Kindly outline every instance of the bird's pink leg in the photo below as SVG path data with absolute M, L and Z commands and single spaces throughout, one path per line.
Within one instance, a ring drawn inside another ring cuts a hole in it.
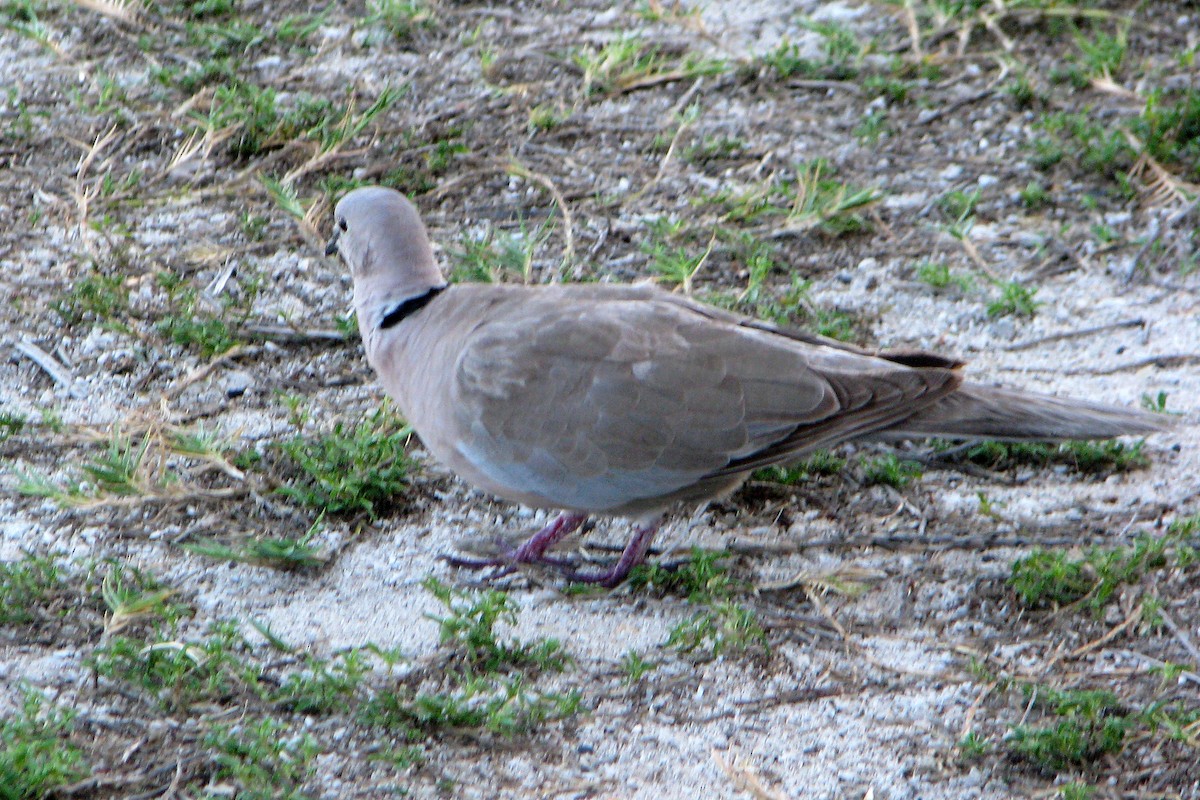
M 510 556 L 510 560 L 519 563 L 538 563 L 545 559 L 545 553 L 563 538 L 577 530 L 587 520 L 587 514 L 562 512 L 551 522 L 520 545 Z
M 555 560 L 547 558 L 546 553 L 559 541 L 579 528 L 587 520 L 587 514 L 563 512 L 543 528 L 533 535 L 514 550 L 495 558 L 483 559 L 475 559 L 452 556 L 445 557 L 448 563 L 461 568 L 478 569 L 496 566 L 511 567 L 522 564 L 559 564 Z
M 575 582 L 597 584 L 607 588 L 614 588 L 626 579 L 633 568 L 643 563 L 662 522 L 657 519 L 638 526 L 615 565 L 611 568 L 598 573 L 568 573 L 568 579 Z

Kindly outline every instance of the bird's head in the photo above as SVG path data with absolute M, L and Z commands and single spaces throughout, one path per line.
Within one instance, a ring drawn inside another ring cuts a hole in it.
M 444 280 L 435 262 L 427 232 L 414 205 L 397 191 L 382 187 L 365 187 L 350 191 L 335 207 L 335 228 L 326 249 L 326 255 L 340 254 L 350 269 L 354 281 L 356 302 L 394 302 L 421 295 L 431 288 L 443 285 Z

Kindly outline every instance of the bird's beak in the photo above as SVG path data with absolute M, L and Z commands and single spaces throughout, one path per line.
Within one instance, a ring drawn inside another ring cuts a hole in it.
M 327 244 L 325 250 L 325 256 L 331 256 L 338 253 L 338 241 L 341 231 L 335 228 L 331 238 Z

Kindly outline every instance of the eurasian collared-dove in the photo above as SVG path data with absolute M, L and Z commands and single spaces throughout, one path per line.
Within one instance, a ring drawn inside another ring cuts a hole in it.
M 728 494 L 753 471 L 855 438 L 947 437 L 1049 440 L 1106 438 L 1163 429 L 1162 416 L 963 382 L 955 360 L 917 352 L 870 353 L 845 344 L 736 315 L 648 286 L 591 284 L 538 286 L 445 283 L 416 209 L 404 196 L 387 188 L 361 188 L 348 193 L 335 207 L 336 228 L 326 254 L 340 253 L 353 273 L 355 306 L 366 354 L 381 382 L 432 454 L 469 482 L 505 499 L 565 513 L 496 563 L 545 563 L 547 549 L 596 513 L 637 519 L 637 529 L 614 568 L 591 579 L 612 587 L 644 559 L 664 511 L 679 503 L 695 503 Z

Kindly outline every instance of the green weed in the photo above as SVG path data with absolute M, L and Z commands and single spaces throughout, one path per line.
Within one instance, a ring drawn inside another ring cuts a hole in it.
M 1059 770 L 1093 761 L 1106 754 L 1119 752 L 1122 748 L 1127 726 L 1122 719 L 1112 719 L 1096 722 L 1082 722 L 1069 718 L 1047 727 L 1021 725 L 1014 728 L 1008 738 L 1009 747 L 1044 769 Z
M 912 82 L 897 79 L 889 76 L 876 74 L 866 76 L 862 83 L 863 90 L 870 95 L 886 97 L 890 102 L 898 104 L 906 102 L 914 85 Z
M 55 604 L 64 587 L 62 571 L 52 558 L 27 554 L 22 560 L 10 562 L 0 562 L 0 625 L 24 625 L 38 620 Z
M 684 654 L 692 654 L 702 650 L 705 657 L 716 658 L 726 651 L 741 652 L 754 647 L 766 648 L 768 644 L 766 633 L 758 623 L 753 611 L 732 601 L 723 600 L 714 603 L 707 609 L 676 625 L 670 632 L 666 645 Z
M 1110 226 L 1098 223 L 1092 225 L 1090 229 L 1099 244 L 1103 246 L 1115 242 L 1121 237 L 1116 230 Z
M 1149 465 L 1149 460 L 1144 453 L 1145 440 L 1137 440 L 1129 444 L 1117 440 L 1097 441 L 1073 441 L 1060 444 L 1055 455 L 1055 459 L 1077 471 L 1087 474 L 1108 474 L 1144 468 Z
M 297 476 L 275 491 L 303 505 L 332 514 L 365 513 L 372 517 L 377 517 L 396 504 L 407 487 L 410 462 L 404 447 L 412 430 L 387 411 L 381 409 L 351 429 L 339 421 L 330 433 L 313 437 L 298 435 L 281 443 L 278 448 Z
M 1184 177 L 1190 180 L 1200 179 L 1200 90 L 1189 89 L 1180 93 L 1169 93 L 1162 91 L 1151 92 L 1141 113 L 1130 121 L 1129 128 L 1134 137 L 1141 142 L 1145 152 L 1161 163 L 1182 171 Z
M 1044 769 L 1055 770 L 1081 765 L 1121 750 L 1132 721 L 1124 714 L 1115 694 L 1105 691 L 1059 691 L 1049 687 L 1026 685 L 1023 689 L 1031 705 L 1051 710 L 1059 719 L 1057 723 L 1047 726 L 1017 725 L 1005 740 L 1011 749 Z
M 735 602 L 732 597 L 745 586 L 732 580 L 726 569 L 718 564 L 729 554 L 694 548 L 689 561 L 672 570 L 657 564 L 646 564 L 635 568 L 629 579 L 631 588 L 649 590 L 659 594 L 685 595 L 690 603 L 703 606 L 701 610 L 673 627 L 665 644 L 683 654 L 698 655 L 705 658 L 715 658 L 725 652 L 742 652 L 755 648 L 768 648 L 767 636 L 751 610 Z
M 197 641 L 180 640 L 176 637 L 157 634 L 148 639 L 118 635 L 95 649 L 88 663 L 99 677 L 140 687 L 165 710 L 185 711 L 198 703 L 227 701 L 247 689 L 257 689 L 262 669 L 248 660 L 249 646 L 232 621 L 219 621 L 210 625 L 204 638 Z
M 1160 391 L 1154 395 L 1147 393 L 1142 395 L 1141 404 L 1142 408 L 1152 412 L 1162 414 L 1169 413 L 1167 409 L 1167 404 L 1168 394 L 1164 391 Z
M 177 344 L 197 349 L 202 357 L 209 358 L 226 352 L 239 343 L 238 330 L 250 316 L 254 300 L 262 288 L 262 277 L 252 274 L 244 275 L 240 278 L 238 287 L 231 287 L 231 292 L 222 295 L 219 302 L 202 296 L 194 287 L 186 286 L 178 274 L 160 271 L 156 276 L 158 284 L 165 292 L 167 312 L 156 328 L 160 333 Z M 235 294 L 232 290 L 240 287 L 240 292 Z M 216 310 L 207 310 L 215 306 Z
M 1091 78 L 1105 78 L 1118 75 L 1125 59 L 1128 48 L 1128 24 L 1118 25 L 1116 34 L 1110 35 L 1102 31 L 1095 31 L 1093 39 L 1086 37 L 1079 31 L 1075 31 L 1074 40 L 1079 53 L 1078 59 L 1082 69 L 1084 87 Z
M 4 412 L 0 412 L 0 444 L 15 435 L 19 435 L 26 427 L 27 421 L 23 415 Z
M 1095 795 L 1096 789 L 1086 784 L 1075 782 L 1064 784 L 1059 788 L 1059 800 L 1090 800 Z
M 647 660 L 635 651 L 631 650 L 626 653 L 621 662 L 621 669 L 624 674 L 623 683 L 629 685 L 639 682 L 646 674 L 658 668 L 658 663 Z
M 370 669 L 362 649 L 355 648 L 341 653 L 329 660 L 307 657 L 303 669 L 288 676 L 270 696 L 272 701 L 284 710 L 307 715 L 347 712 L 351 710 L 362 684 Z
M 164 624 L 171 630 L 180 619 L 189 613 L 190 609 L 184 604 L 166 602 L 174 593 L 173 589 L 162 585 L 154 576 L 136 568 L 123 565 L 117 562 L 110 562 L 108 570 L 104 573 L 100 589 L 101 598 L 108 611 L 106 623 L 106 633 L 116 633 L 142 619 Z
M 1038 99 L 1038 95 L 1033 85 L 1026 74 L 1020 72 L 1005 85 L 1004 90 L 1018 109 L 1026 109 L 1032 107 Z
M 330 152 L 356 137 L 405 94 L 405 90 L 385 85 L 373 103 L 360 113 L 356 111 L 354 97 L 350 93 L 344 106 L 336 107 L 326 99 L 303 94 L 298 97 L 295 108 L 283 117 L 275 135 L 285 140 L 302 137 L 317 143 L 321 153 Z
M 380 25 L 400 41 L 409 40 L 419 29 L 429 27 L 434 23 L 435 16 L 423 0 L 371 0 L 368 6 L 369 12 L 366 22 L 370 25 Z
M 952 289 L 961 292 L 970 292 L 974 287 L 974 282 L 969 275 L 964 275 L 952 272 L 948 265 L 943 262 L 922 261 L 916 265 L 916 278 L 940 293 Z
M 200 119 L 207 131 L 233 130 L 234 134 L 229 138 L 231 154 L 236 158 L 243 159 L 258 155 L 267 149 L 279 146 L 282 142 L 272 139 L 278 125 L 279 113 L 276 107 L 276 91 L 272 88 L 265 88 L 241 82 L 217 85 L 206 117 Z
M 723 551 L 706 551 L 700 548 L 693 548 L 690 559 L 677 568 L 669 569 L 657 563 L 648 563 L 635 568 L 629 578 L 629 586 L 635 590 L 646 589 L 661 595 L 670 594 L 684 596 L 696 604 L 729 597 L 742 587 L 732 582 L 727 570 L 719 563 L 731 556 Z
M 450 170 L 454 165 L 457 157 L 470 151 L 462 139 L 464 132 L 460 127 L 453 127 L 436 136 L 421 136 L 415 131 L 405 131 L 401 138 L 404 144 L 404 150 L 412 154 L 404 159 L 393 169 L 382 176 L 377 183 L 396 189 L 407 195 L 418 195 L 436 188 L 438 178 Z M 330 176 L 322 181 L 322 186 L 327 195 L 336 196 L 358 184 L 346 181 L 338 176 Z
M 818 305 L 810 296 L 813 283 L 793 274 L 791 282 L 781 293 L 771 292 L 765 284 L 766 276 L 779 268 L 772 256 L 770 246 L 758 244 L 751 248 L 745 262 L 749 276 L 745 289 L 739 294 L 728 292 L 706 292 L 703 297 L 708 303 L 785 325 L 805 325 L 820 335 L 845 341 L 860 339 L 860 322 L 847 312 Z
M 116 319 L 127 311 L 129 291 L 122 276 L 91 273 L 80 280 L 62 297 L 50 302 L 50 306 L 67 325 L 75 325 L 87 319 L 121 329 L 125 328 Z
M 422 585 L 445 606 L 448 613 L 441 617 L 432 617 L 440 626 L 440 640 L 443 645 L 452 645 L 462 658 L 469 671 L 478 674 L 494 673 L 506 668 L 545 671 L 562 671 L 568 666 L 569 660 L 558 641 L 553 639 L 541 640 L 533 644 L 520 643 L 514 639 L 506 642 L 499 639 L 496 630 L 497 624 L 516 625 L 518 607 L 505 593 L 493 590 L 477 593 L 465 593 L 454 589 L 429 576 Z
M 107 450 L 91 460 L 84 462 L 68 479 L 57 481 L 37 471 L 32 470 L 19 473 L 17 491 L 22 494 L 47 498 L 66 506 L 82 504 L 94 500 L 155 494 L 165 489 L 172 477 L 161 472 L 147 457 L 152 440 L 148 433 L 138 443 L 124 435 L 115 427 L 110 435 Z
M 892 453 L 872 459 L 863 459 L 861 465 L 863 472 L 863 480 L 866 485 L 884 485 L 899 489 L 906 487 L 915 479 L 919 479 L 924 474 L 920 463 L 901 459 Z
M 987 314 L 991 317 L 1011 316 L 1026 317 L 1032 317 L 1043 303 L 1034 299 L 1039 288 L 1026 286 L 1014 280 L 998 283 L 999 295 L 987 304 Z
M 530 731 L 544 721 L 570 717 L 579 711 L 581 695 L 574 691 L 564 694 L 534 692 L 527 689 L 522 679 L 494 680 L 477 677 L 460 682 L 449 692 L 440 693 L 380 692 L 364 704 L 360 718 L 368 724 L 399 729 L 413 736 L 442 729 L 479 729 L 510 736 Z
M 821 77 L 825 67 L 819 62 L 801 56 L 799 47 L 785 39 L 774 49 L 761 57 L 762 63 L 771 70 L 779 78 L 784 80 L 796 76 L 811 78 Z
M 1071 558 L 1066 552 L 1035 550 L 1030 554 L 1014 562 L 1008 583 L 1027 606 L 1046 604 L 1057 605 L 1071 603 L 1085 596 L 1095 584 L 1094 580 L 1085 570 L 1086 561 Z
M 60 52 L 57 35 L 37 15 L 38 7 L 32 0 L 12 0 L 0 8 L 0 26 L 36 42 L 49 51 L 56 54 Z
M 711 246 L 703 251 L 698 253 L 684 246 L 669 246 L 656 241 L 643 248 L 650 257 L 648 269 L 661 277 L 669 284 L 682 286 L 685 294 L 690 294 L 694 278 L 711 253 Z
M 214 542 L 192 543 L 185 544 L 184 548 L 195 554 L 211 558 L 287 570 L 309 569 L 323 566 L 327 560 L 320 550 L 310 544 L 313 529 L 300 538 L 255 538 L 234 547 Z
M 880 138 L 892 131 L 887 123 L 888 116 L 886 111 L 876 109 L 868 112 L 854 129 L 853 134 L 860 144 L 869 145 L 877 143 Z
M 300 197 L 298 187 L 293 183 L 285 183 L 271 175 L 263 173 L 258 176 L 258 180 L 274 203 L 287 214 L 296 220 L 304 220 L 307 214 L 304 202 Z
M 1042 469 L 1054 465 L 1062 465 L 1078 473 L 1104 475 L 1148 467 L 1149 461 L 1144 452 L 1144 440 L 1137 440 L 1129 444 L 1116 439 L 1101 441 L 1072 441 L 1055 444 L 1040 442 L 1005 442 L 986 440 L 974 444 L 962 453 L 961 458 L 992 470 L 1008 470 L 1026 466 Z M 939 441 L 935 446 L 939 448 L 950 445 Z
M 87 777 L 90 771 L 80 749 L 66 738 L 72 733 L 74 714 L 73 710 L 52 706 L 36 691 L 26 688 L 22 705 L 16 713 L 0 720 L 0 776 L 3 780 L 0 795 L 17 800 L 48 797 L 55 794 L 55 790 Z
M 1168 530 L 1167 536 L 1156 538 L 1140 533 L 1131 545 L 1111 548 L 1093 547 L 1081 558 L 1073 557 L 1064 552 L 1035 549 L 1031 554 L 1014 561 L 1008 583 L 1026 606 L 1058 605 L 1071 603 L 1087 598 L 1089 606 L 1097 612 L 1107 604 L 1121 585 L 1134 583 L 1149 571 L 1160 569 L 1172 564 L 1183 566 L 1191 562 L 1195 551 L 1185 540 L 1192 532 L 1185 525 Z
M 1035 154 L 1034 162 L 1039 168 L 1046 169 L 1062 160 L 1070 152 L 1074 161 L 1089 171 L 1110 177 L 1125 173 L 1132 167 L 1135 157 L 1132 147 L 1120 129 L 1098 119 L 1090 108 L 1078 113 L 1054 113 L 1046 116 L 1036 125 L 1048 134 L 1048 138 L 1037 139 L 1034 143 Z
M 1004 503 L 992 500 L 984 491 L 977 491 L 976 493 L 979 504 L 978 513 L 983 516 L 995 519 L 1001 518 L 997 507 L 1002 507 Z
M 822 76 L 830 79 L 841 80 L 853 79 L 857 74 L 858 65 L 866 50 L 851 29 L 837 22 L 800 19 L 799 23 L 805 28 L 822 36 L 822 49 L 825 59 L 822 69 Z
M 540 104 L 530 110 L 528 124 L 531 129 L 539 131 L 549 131 L 559 126 L 570 117 L 570 112 L 560 106 L 548 104 Z
M 777 220 L 783 232 L 794 234 L 815 228 L 832 235 L 840 235 L 861 231 L 868 227 L 861 214 L 883 196 L 877 189 L 856 187 L 835 179 L 835 171 L 826 161 L 818 159 L 812 162 L 796 164 L 794 176 L 774 178 L 763 185 L 743 194 L 727 194 L 716 197 L 716 201 L 724 206 L 727 219 L 740 222 L 757 222 L 764 218 Z
M 989 743 L 986 738 L 982 737 L 974 731 L 970 731 L 959 741 L 958 745 L 961 757 L 967 760 L 979 759 L 987 753 L 989 749 Z
M 580 692 L 551 693 L 534 690 L 529 683 L 538 673 L 564 671 L 571 661 L 556 640 L 525 642 L 501 639 L 496 625 L 512 625 L 516 622 L 517 606 L 502 592 L 465 593 L 446 586 L 430 575 L 423 584 L 449 612 L 444 617 L 432 617 L 440 627 L 442 645 L 450 647 L 448 666 L 441 670 L 444 690 L 415 692 L 407 688 L 377 693 L 360 706 L 359 716 L 365 723 L 398 729 L 413 739 L 425 732 L 466 727 L 510 735 L 527 732 L 546 720 L 567 718 L 578 712 L 582 698 Z
M 1025 188 L 1021 190 L 1019 194 L 1022 204 L 1033 211 L 1044 207 L 1051 203 L 1051 197 L 1049 193 L 1042 184 L 1036 181 L 1029 181 Z
M 846 460 L 827 451 L 821 450 L 813 452 L 806 460 L 791 465 L 776 465 L 759 469 L 753 473 L 752 479 L 785 485 L 795 485 L 807 482 L 820 477 L 838 475 L 846 465 Z
M 725 62 L 688 53 L 681 56 L 671 56 L 658 46 L 645 43 L 641 38 L 634 36 L 617 38 L 598 48 L 577 49 L 568 56 L 582 73 L 583 95 L 616 94 L 663 80 L 684 80 L 719 74 L 727 69 Z
M 287 735 L 287 726 L 270 718 L 251 719 L 228 726 L 216 726 L 204 736 L 204 745 L 210 749 L 217 768 L 215 778 L 236 790 L 236 796 L 248 800 L 302 800 L 307 796 L 300 791 L 300 786 L 310 777 L 315 765 L 311 762 L 320 749 L 315 739 L 309 734 Z
M 681 156 L 684 161 L 694 164 L 704 164 L 714 161 L 735 158 L 741 155 L 747 148 L 747 142 L 739 137 L 717 136 L 706 136 L 697 144 L 690 145 L 682 150 Z
M 940 197 L 937 202 L 942 211 L 952 220 L 964 220 L 974 215 L 982 193 L 980 189 L 969 192 L 954 190 L 949 192 Z
M 451 262 L 450 278 L 452 282 L 468 282 L 501 283 L 509 276 L 517 277 L 525 284 L 533 282 L 533 264 L 535 252 L 547 241 L 551 233 L 550 218 L 530 233 L 523 221 L 517 234 L 490 227 L 481 238 L 473 238 L 463 235 L 458 249 L 451 249 L 449 254 Z
M 295 14 L 289 15 L 279 22 L 275 32 L 277 37 L 286 42 L 294 44 L 302 44 L 328 22 L 332 7 L 329 7 L 317 14 Z

